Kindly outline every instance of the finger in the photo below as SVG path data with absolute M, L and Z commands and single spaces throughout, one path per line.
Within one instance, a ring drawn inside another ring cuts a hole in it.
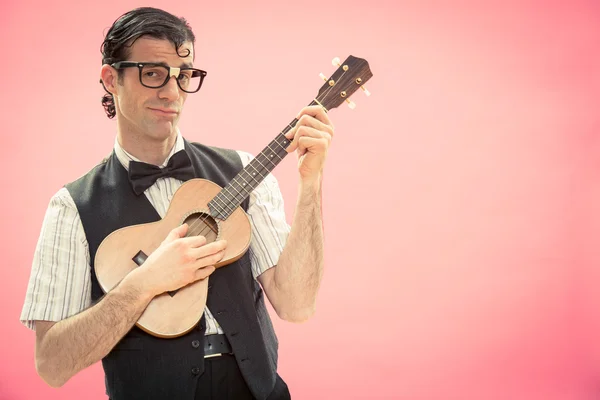
M 331 127 L 332 129 L 334 128 L 332 122 L 331 122 L 327 113 L 323 107 L 317 105 L 313 106 L 309 106 L 302 109 L 296 118 L 300 120 L 303 115 L 311 116 L 318 120 L 324 124 Z
M 325 123 L 311 115 L 305 114 L 299 120 L 299 126 L 308 126 L 316 129 L 322 131 L 329 133 L 332 136 L 334 132 L 333 126 L 327 123 Z
M 328 141 L 325 139 L 321 139 L 309 137 L 306 136 L 299 139 L 299 143 L 298 152 L 300 156 L 301 156 L 308 152 L 315 154 L 325 154 L 328 146 Z
M 199 236 L 192 236 L 181 238 L 180 241 L 181 245 L 190 248 L 198 248 L 204 246 L 207 242 L 207 238 L 201 235 L 197 235 Z
M 196 260 L 191 266 L 192 268 L 197 269 L 203 268 L 207 266 L 214 265 L 220 262 L 223 258 L 225 254 L 224 250 L 206 255 Z
M 300 139 L 304 137 L 307 137 L 319 139 L 325 139 L 328 144 L 331 141 L 332 137 L 330 133 L 321 131 L 317 129 L 307 126 L 301 126 L 298 130 L 292 142 L 285 151 L 292 152 L 298 148 Z
M 216 268 L 212 265 L 200 268 L 194 272 L 195 280 L 201 280 L 206 278 L 213 273 L 216 269 Z
M 331 141 L 334 133 L 334 129 L 327 116 L 325 115 L 327 123 L 323 122 L 309 114 L 303 114 L 299 119 L 297 123 L 294 128 L 284 134 L 287 139 L 292 139 L 292 143 L 298 135 L 298 130 L 302 129 L 302 127 L 310 127 L 320 131 L 328 133 Z M 294 148 L 288 150 L 288 152 L 293 151 Z
M 302 129 L 302 127 L 308 127 L 327 133 L 332 137 L 334 132 L 333 127 L 325 124 L 312 116 L 304 115 L 294 127 L 294 128 L 287 132 L 286 131 L 285 137 L 289 139 L 296 138 L 298 130 Z
M 218 240 L 220 241 L 213 242 L 199 247 L 193 248 L 189 251 L 191 256 L 198 260 L 205 258 L 217 253 L 223 253 L 217 260 L 218 262 L 223 257 L 225 248 L 226 248 L 227 244 L 226 240 Z M 204 265 L 208 265 L 212 263 L 207 263 Z
M 169 243 L 179 238 L 180 238 L 184 237 L 187 232 L 188 228 L 188 224 L 183 224 L 171 230 L 167 236 L 164 240 L 163 243 Z

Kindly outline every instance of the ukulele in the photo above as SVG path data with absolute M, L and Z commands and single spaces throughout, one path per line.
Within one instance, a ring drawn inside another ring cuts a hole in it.
M 227 240 L 228 244 L 223 258 L 214 267 L 223 267 L 240 259 L 249 248 L 251 237 L 251 225 L 247 215 L 240 205 L 258 185 L 279 163 L 288 154 L 286 150 L 292 141 L 284 136 L 299 122 L 295 119 L 223 188 L 212 182 L 204 179 L 192 179 L 182 184 L 173 197 L 166 215 L 160 221 L 126 227 L 113 232 L 102 241 L 95 256 L 95 272 L 101 288 L 106 294 L 112 289 L 129 273 L 142 264 L 153 251 L 158 248 L 171 230 L 184 223 L 188 224 L 187 236 L 198 235 L 206 236 L 207 243 L 222 239 Z M 182 336 L 194 328 L 200 320 L 204 311 L 208 292 L 208 278 L 189 284 L 175 291 L 166 292 L 153 298 L 136 323 L 139 328 L 156 337 L 171 338 Z M 355 105 L 348 98 L 360 88 L 369 95 L 364 85 L 373 75 L 366 60 L 350 56 L 342 63 L 336 57 L 332 64 L 340 66 L 329 79 L 319 74 L 326 82 L 320 89 L 317 96 L 309 105 L 321 105 L 326 111 L 337 107 L 346 101 L 352 109 Z

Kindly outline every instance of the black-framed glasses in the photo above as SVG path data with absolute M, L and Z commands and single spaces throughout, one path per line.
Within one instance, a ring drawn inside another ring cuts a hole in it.
M 173 67 L 158 63 L 146 63 L 130 61 L 119 61 L 110 65 L 116 69 L 120 69 L 134 67 L 138 67 L 139 71 L 139 79 L 141 84 L 146 87 L 157 89 L 166 85 L 172 76 L 174 76 L 180 89 L 187 93 L 194 93 L 199 91 L 207 72 L 199 69 L 185 67 L 181 68 Z

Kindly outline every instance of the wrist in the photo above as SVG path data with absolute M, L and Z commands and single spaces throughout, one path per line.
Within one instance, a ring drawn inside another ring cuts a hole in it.
M 136 298 L 143 302 L 148 303 L 158 294 L 152 292 L 151 285 L 147 282 L 143 268 L 138 267 L 125 276 L 121 282 L 121 287 L 122 285 L 124 290 L 130 293 Z
M 322 185 L 323 176 L 320 172 L 319 174 L 301 178 L 299 184 L 300 192 L 303 193 L 305 192 L 310 193 L 310 192 L 315 193 L 320 193 Z

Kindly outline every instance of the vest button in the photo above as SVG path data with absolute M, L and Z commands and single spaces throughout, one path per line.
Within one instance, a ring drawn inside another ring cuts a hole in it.
M 196 340 L 193 340 L 192 343 L 191 342 L 193 348 L 198 348 L 200 345 L 200 341 Z
M 193 367 L 191 371 L 193 375 L 198 375 L 200 373 L 200 369 L 197 367 Z

